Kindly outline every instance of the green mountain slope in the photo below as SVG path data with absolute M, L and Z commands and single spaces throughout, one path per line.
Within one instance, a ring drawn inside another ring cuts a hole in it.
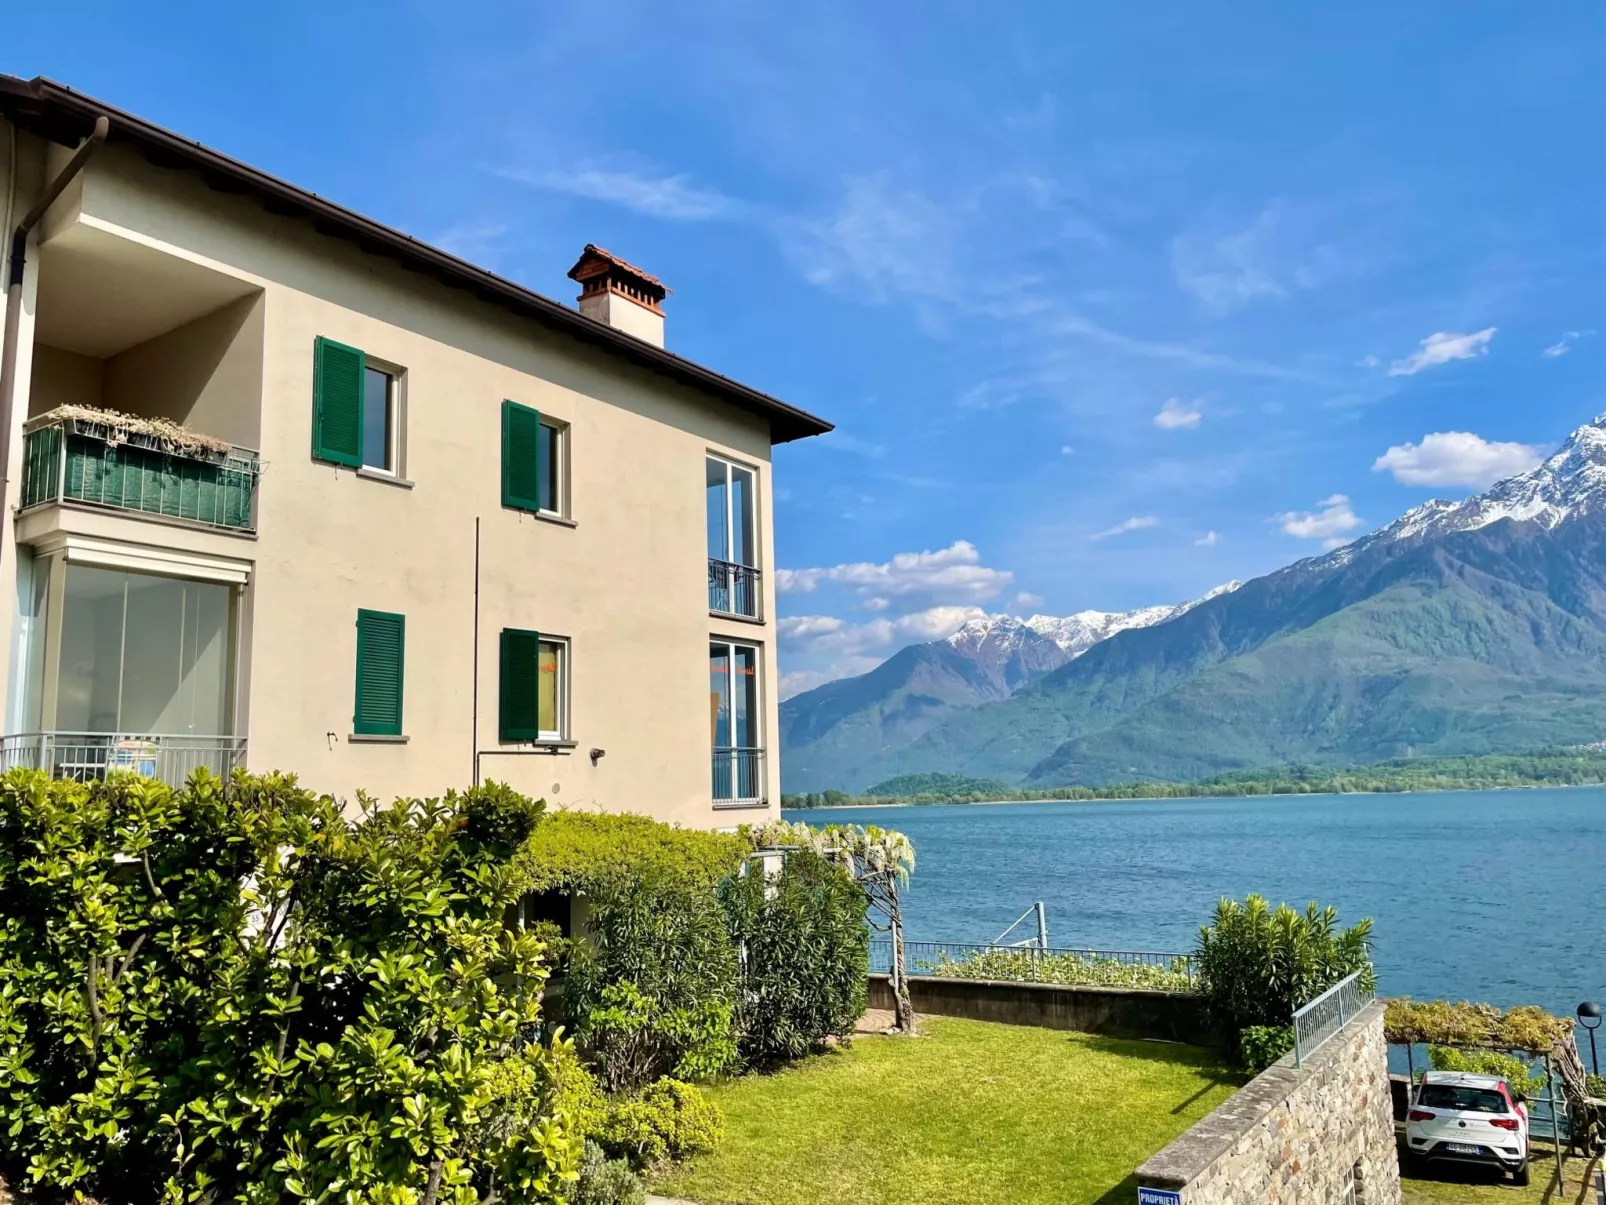
M 1606 737 L 1606 524 L 1586 514 L 1554 528 L 1506 519 L 1476 530 L 1376 542 L 1347 557 L 1300 562 L 1153 628 L 1121 633 L 1014 696 L 940 723 L 911 744 L 869 762 L 851 787 L 905 773 L 957 772 L 1038 786 L 1148 779 L 1185 780 L 1236 769 L 1295 761 L 1344 766 L 1414 753 L 1478 753 L 1582 742 Z
M 840 787 L 843 769 L 875 760 L 889 750 L 903 747 L 956 714 L 1009 696 L 1009 686 L 949 646 L 940 642 L 907 647 L 868 674 L 829 683 L 793 700 L 783 702 L 780 709 L 781 735 L 787 791 L 807 792 Z

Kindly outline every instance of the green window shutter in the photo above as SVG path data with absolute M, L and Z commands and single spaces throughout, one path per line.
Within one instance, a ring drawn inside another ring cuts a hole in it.
M 532 511 L 541 510 L 542 448 L 540 416 L 538 411 L 511 401 L 504 401 L 502 412 L 502 505 L 509 508 Z
M 499 739 L 504 742 L 535 741 L 539 734 L 539 672 L 540 636 L 537 632 L 513 629 L 503 629 L 500 636 L 499 708 Z
M 402 735 L 405 627 L 405 618 L 401 615 L 359 609 L 357 621 L 357 655 L 353 733 L 363 735 Z
M 366 355 L 360 350 L 319 336 L 315 342 L 315 369 L 313 435 L 313 454 L 315 458 L 355 468 L 361 468 L 362 401 Z

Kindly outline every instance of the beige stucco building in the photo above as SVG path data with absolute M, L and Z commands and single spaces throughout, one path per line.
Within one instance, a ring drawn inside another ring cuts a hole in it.
M 575 308 L 545 298 L 168 132 L 51 83 L 0 77 L 0 183 L 5 281 L 22 267 L 11 318 L 10 440 L 0 557 L 0 640 L 8 668 L 3 761 L 92 776 L 119 765 L 179 777 L 193 763 L 295 771 L 306 784 L 342 797 L 423 795 L 493 777 L 561 805 L 640 811 L 694 826 L 732 825 L 778 807 L 771 446 L 828 431 L 830 424 L 664 350 L 663 286 L 618 258 L 589 246 L 571 273 L 582 290 Z M 111 130 L 14 253 L 12 233 L 103 116 Z M 202 441 L 177 442 L 159 423 L 100 420 L 94 409 L 178 422 Z

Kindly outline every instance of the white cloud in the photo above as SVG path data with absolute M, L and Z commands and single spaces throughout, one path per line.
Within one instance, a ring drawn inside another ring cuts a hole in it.
M 1014 606 L 1026 608 L 1041 606 L 1045 600 L 1042 596 L 1024 591 L 1017 594 L 1013 602 Z
M 1214 547 L 1220 542 L 1221 536 L 1216 530 L 1209 530 L 1193 542 L 1195 546 L 1204 547 Z
M 1335 494 L 1316 503 L 1317 510 L 1309 512 L 1286 512 L 1274 517 L 1284 533 L 1303 539 L 1333 539 L 1362 525 L 1364 521 L 1355 514 L 1346 495 Z
M 777 628 L 781 640 L 789 642 L 807 642 L 841 631 L 845 625 L 844 621 L 837 617 L 821 615 L 807 615 L 781 618 L 778 622 Z
M 839 675 L 830 671 L 818 670 L 800 670 L 782 673 L 780 685 L 780 698 L 784 700 L 836 679 Z
M 981 565 L 979 551 L 968 541 L 960 540 L 941 550 L 897 554 L 884 563 L 859 562 L 796 570 L 781 569 L 777 574 L 777 589 L 784 594 L 811 593 L 825 583 L 843 586 L 860 595 L 871 609 L 888 609 L 890 599 L 928 599 L 935 603 L 973 604 L 987 601 L 1003 593 L 1013 581 L 1013 573 Z
M 485 223 L 460 223 L 435 236 L 431 242 L 455 256 L 483 266 L 494 266 L 499 250 L 510 230 L 505 224 Z
M 741 208 L 737 202 L 718 191 L 694 186 L 686 173 L 666 175 L 634 170 L 592 160 L 567 171 L 532 172 L 516 169 L 498 169 L 496 175 L 546 190 L 613 204 L 650 217 L 681 221 L 700 221 L 734 215 Z
M 886 173 L 846 179 L 844 196 L 835 211 L 816 219 L 781 223 L 784 248 L 810 283 L 826 287 L 852 287 L 873 300 L 886 301 L 893 293 L 950 300 L 958 298 L 952 265 L 956 217 L 925 194 L 897 185 Z
M 1066 444 L 1060 447 L 1060 454 L 1068 456 L 1074 454 L 1074 446 Z
M 1273 257 L 1268 243 L 1277 219 L 1275 207 L 1267 207 L 1248 228 L 1222 236 L 1188 236 L 1175 239 L 1172 245 L 1172 264 L 1175 281 L 1180 289 L 1193 295 L 1209 310 L 1219 315 L 1228 314 L 1260 298 L 1281 298 L 1287 295 L 1285 288 L 1273 275 L 1267 262 Z
M 1406 358 L 1394 362 L 1388 369 L 1388 376 L 1414 375 L 1426 369 L 1459 360 L 1473 359 L 1487 354 L 1489 345 L 1498 328 L 1492 326 L 1477 332 L 1464 334 L 1437 331 L 1421 341 L 1419 349 Z
M 937 605 L 891 619 L 880 617 L 855 625 L 824 616 L 799 617 L 807 622 L 790 629 L 785 619 L 780 622 L 781 635 L 791 651 L 842 658 L 862 657 L 869 655 L 884 656 L 894 644 L 921 643 L 944 638 L 971 620 L 985 618 L 988 614 L 982 607 L 959 605 Z
M 1546 358 L 1558 358 L 1568 353 L 1577 341 L 1594 335 L 1594 330 L 1569 330 L 1564 333 L 1558 342 L 1545 348 L 1540 355 Z
M 1188 403 L 1174 397 L 1167 400 L 1153 418 L 1154 425 L 1163 430 L 1190 429 L 1197 428 L 1202 420 L 1202 411 L 1196 403 Z
M 1369 369 L 1374 369 L 1382 365 L 1382 360 L 1374 354 L 1367 354 L 1356 362 L 1356 366 Z
M 940 639 L 953 633 L 970 620 L 986 618 L 988 612 L 977 606 L 936 606 L 926 610 L 903 616 L 893 623 L 895 636 L 910 637 L 923 641 Z
M 1319 209 L 1278 199 L 1266 205 L 1245 228 L 1223 231 L 1219 226 L 1172 240 L 1172 268 L 1177 287 L 1197 298 L 1207 311 L 1222 317 L 1262 299 L 1281 300 L 1296 291 L 1317 289 L 1333 277 L 1355 269 L 1354 257 L 1343 256 L 1335 245 L 1317 238 L 1317 225 L 1326 223 Z
M 1469 486 L 1480 489 L 1535 467 L 1544 456 L 1540 448 L 1519 443 L 1488 441 L 1473 433 L 1452 431 L 1426 434 L 1419 444 L 1409 442 L 1391 447 L 1373 463 L 1373 472 L 1389 472 L 1402 484 L 1428 486 Z
M 1133 516 L 1107 529 L 1094 533 L 1090 538 L 1096 541 L 1106 539 L 1136 531 L 1154 527 L 1158 524 L 1158 519 L 1153 516 Z

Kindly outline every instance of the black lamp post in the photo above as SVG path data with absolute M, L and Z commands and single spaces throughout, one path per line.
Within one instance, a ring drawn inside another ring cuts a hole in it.
M 1576 1010 L 1578 1021 L 1589 1033 L 1590 1037 L 1591 1058 L 1593 1074 L 1599 1076 L 1599 1066 L 1596 1046 L 1595 1031 L 1602 1024 L 1602 1010 L 1600 1004 L 1593 1002 L 1582 1002 Z

